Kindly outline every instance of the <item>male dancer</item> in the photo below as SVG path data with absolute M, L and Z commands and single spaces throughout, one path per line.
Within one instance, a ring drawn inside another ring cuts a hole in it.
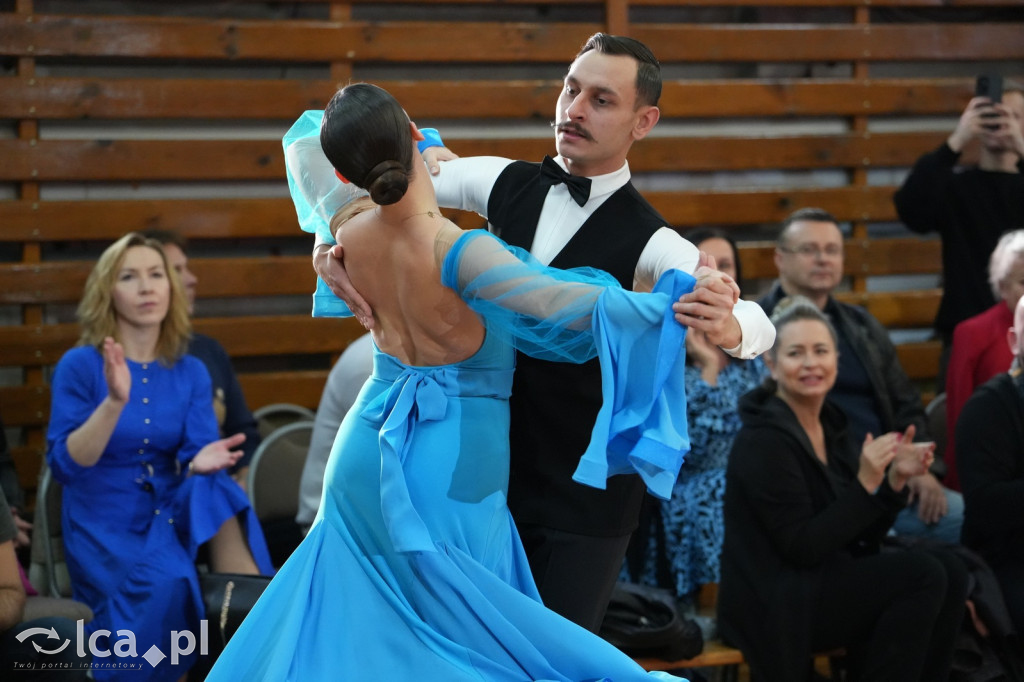
M 756 303 L 738 300 L 738 287 L 673 230 L 632 186 L 626 156 L 633 142 L 646 136 L 659 119 L 660 65 L 646 46 L 632 39 L 599 33 L 591 37 L 570 66 L 556 109 L 556 157 L 541 164 L 489 157 L 456 159 L 432 168 L 439 205 L 475 211 L 487 217 L 492 231 L 510 244 L 530 250 L 542 263 L 563 268 L 590 266 L 608 271 L 627 289 L 648 291 L 665 270 L 676 268 L 696 275 L 697 287 L 673 306 L 678 322 L 706 332 L 710 340 L 738 357 L 753 357 L 771 346 L 775 331 Z M 601 402 L 600 368 L 596 360 L 579 365 L 534 360 L 519 353 L 511 398 L 511 467 L 508 501 L 545 605 L 595 633 L 600 626 L 631 535 L 637 523 L 645 486 L 637 475 L 610 478 L 605 491 L 575 483 L 571 477 L 587 445 Z M 367 306 L 349 286 L 341 261 L 342 247 L 314 246 L 314 266 L 321 278 L 346 301 L 362 323 L 373 324 Z M 445 149 L 438 158 L 455 157 Z

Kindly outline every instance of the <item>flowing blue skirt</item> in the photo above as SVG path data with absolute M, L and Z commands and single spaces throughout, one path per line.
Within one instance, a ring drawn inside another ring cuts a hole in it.
M 676 679 L 661 673 L 648 673 L 608 643 L 542 606 L 505 500 L 508 460 L 508 398 L 514 351 L 491 334 L 472 358 L 456 365 L 427 368 L 409 367 L 376 350 L 374 373 L 341 426 L 327 470 L 321 510 L 308 536 L 287 561 L 219 659 L 208 680 L 346 680 L 491 681 Z

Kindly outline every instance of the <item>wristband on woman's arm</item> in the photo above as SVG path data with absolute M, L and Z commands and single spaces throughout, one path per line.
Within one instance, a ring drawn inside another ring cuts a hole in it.
M 421 128 L 419 129 L 425 138 L 417 143 L 418 150 L 421 154 L 427 149 L 431 147 L 445 147 L 438 130 L 434 128 Z

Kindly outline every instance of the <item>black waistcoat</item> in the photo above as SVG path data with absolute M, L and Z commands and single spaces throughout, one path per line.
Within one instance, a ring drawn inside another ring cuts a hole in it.
M 588 443 L 601 403 L 600 365 L 596 359 L 581 365 L 537 360 L 518 353 L 511 400 L 511 465 L 509 489 L 509 506 L 517 524 L 535 524 L 586 535 L 613 536 L 629 534 L 636 526 L 644 491 L 642 481 L 635 475 L 612 477 L 605 492 L 576 483 L 571 477 Z M 587 220 L 550 264 L 559 268 L 590 266 L 610 272 L 626 289 L 631 289 L 639 256 L 655 231 L 667 223 L 628 183 L 613 194 Z M 503 171 L 493 187 L 488 204 L 488 218 L 493 232 L 508 243 L 529 250 L 532 245 L 540 213 L 549 188 L 539 182 L 538 163 L 514 162 Z

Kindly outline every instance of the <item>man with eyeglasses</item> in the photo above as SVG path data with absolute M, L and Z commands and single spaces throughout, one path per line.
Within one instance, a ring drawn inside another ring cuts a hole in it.
M 903 431 L 911 424 L 915 425 L 917 441 L 929 440 L 927 421 L 918 391 L 904 371 L 886 329 L 864 308 L 838 301 L 833 296 L 843 277 L 843 236 L 833 215 L 821 208 L 803 208 L 786 217 L 778 238 L 774 260 L 780 276 L 769 292 L 757 302 L 770 314 L 783 297 L 794 295 L 806 296 L 828 316 L 836 329 L 839 360 L 837 379 L 828 397 L 840 406 L 848 419 L 848 432 L 855 443 L 862 443 L 868 433 L 876 436 L 891 431 Z M 898 517 L 892 529 L 902 535 L 926 536 L 953 543 L 958 543 L 963 517 L 963 502 L 960 494 L 944 488 L 932 472 L 910 479 L 911 503 Z

